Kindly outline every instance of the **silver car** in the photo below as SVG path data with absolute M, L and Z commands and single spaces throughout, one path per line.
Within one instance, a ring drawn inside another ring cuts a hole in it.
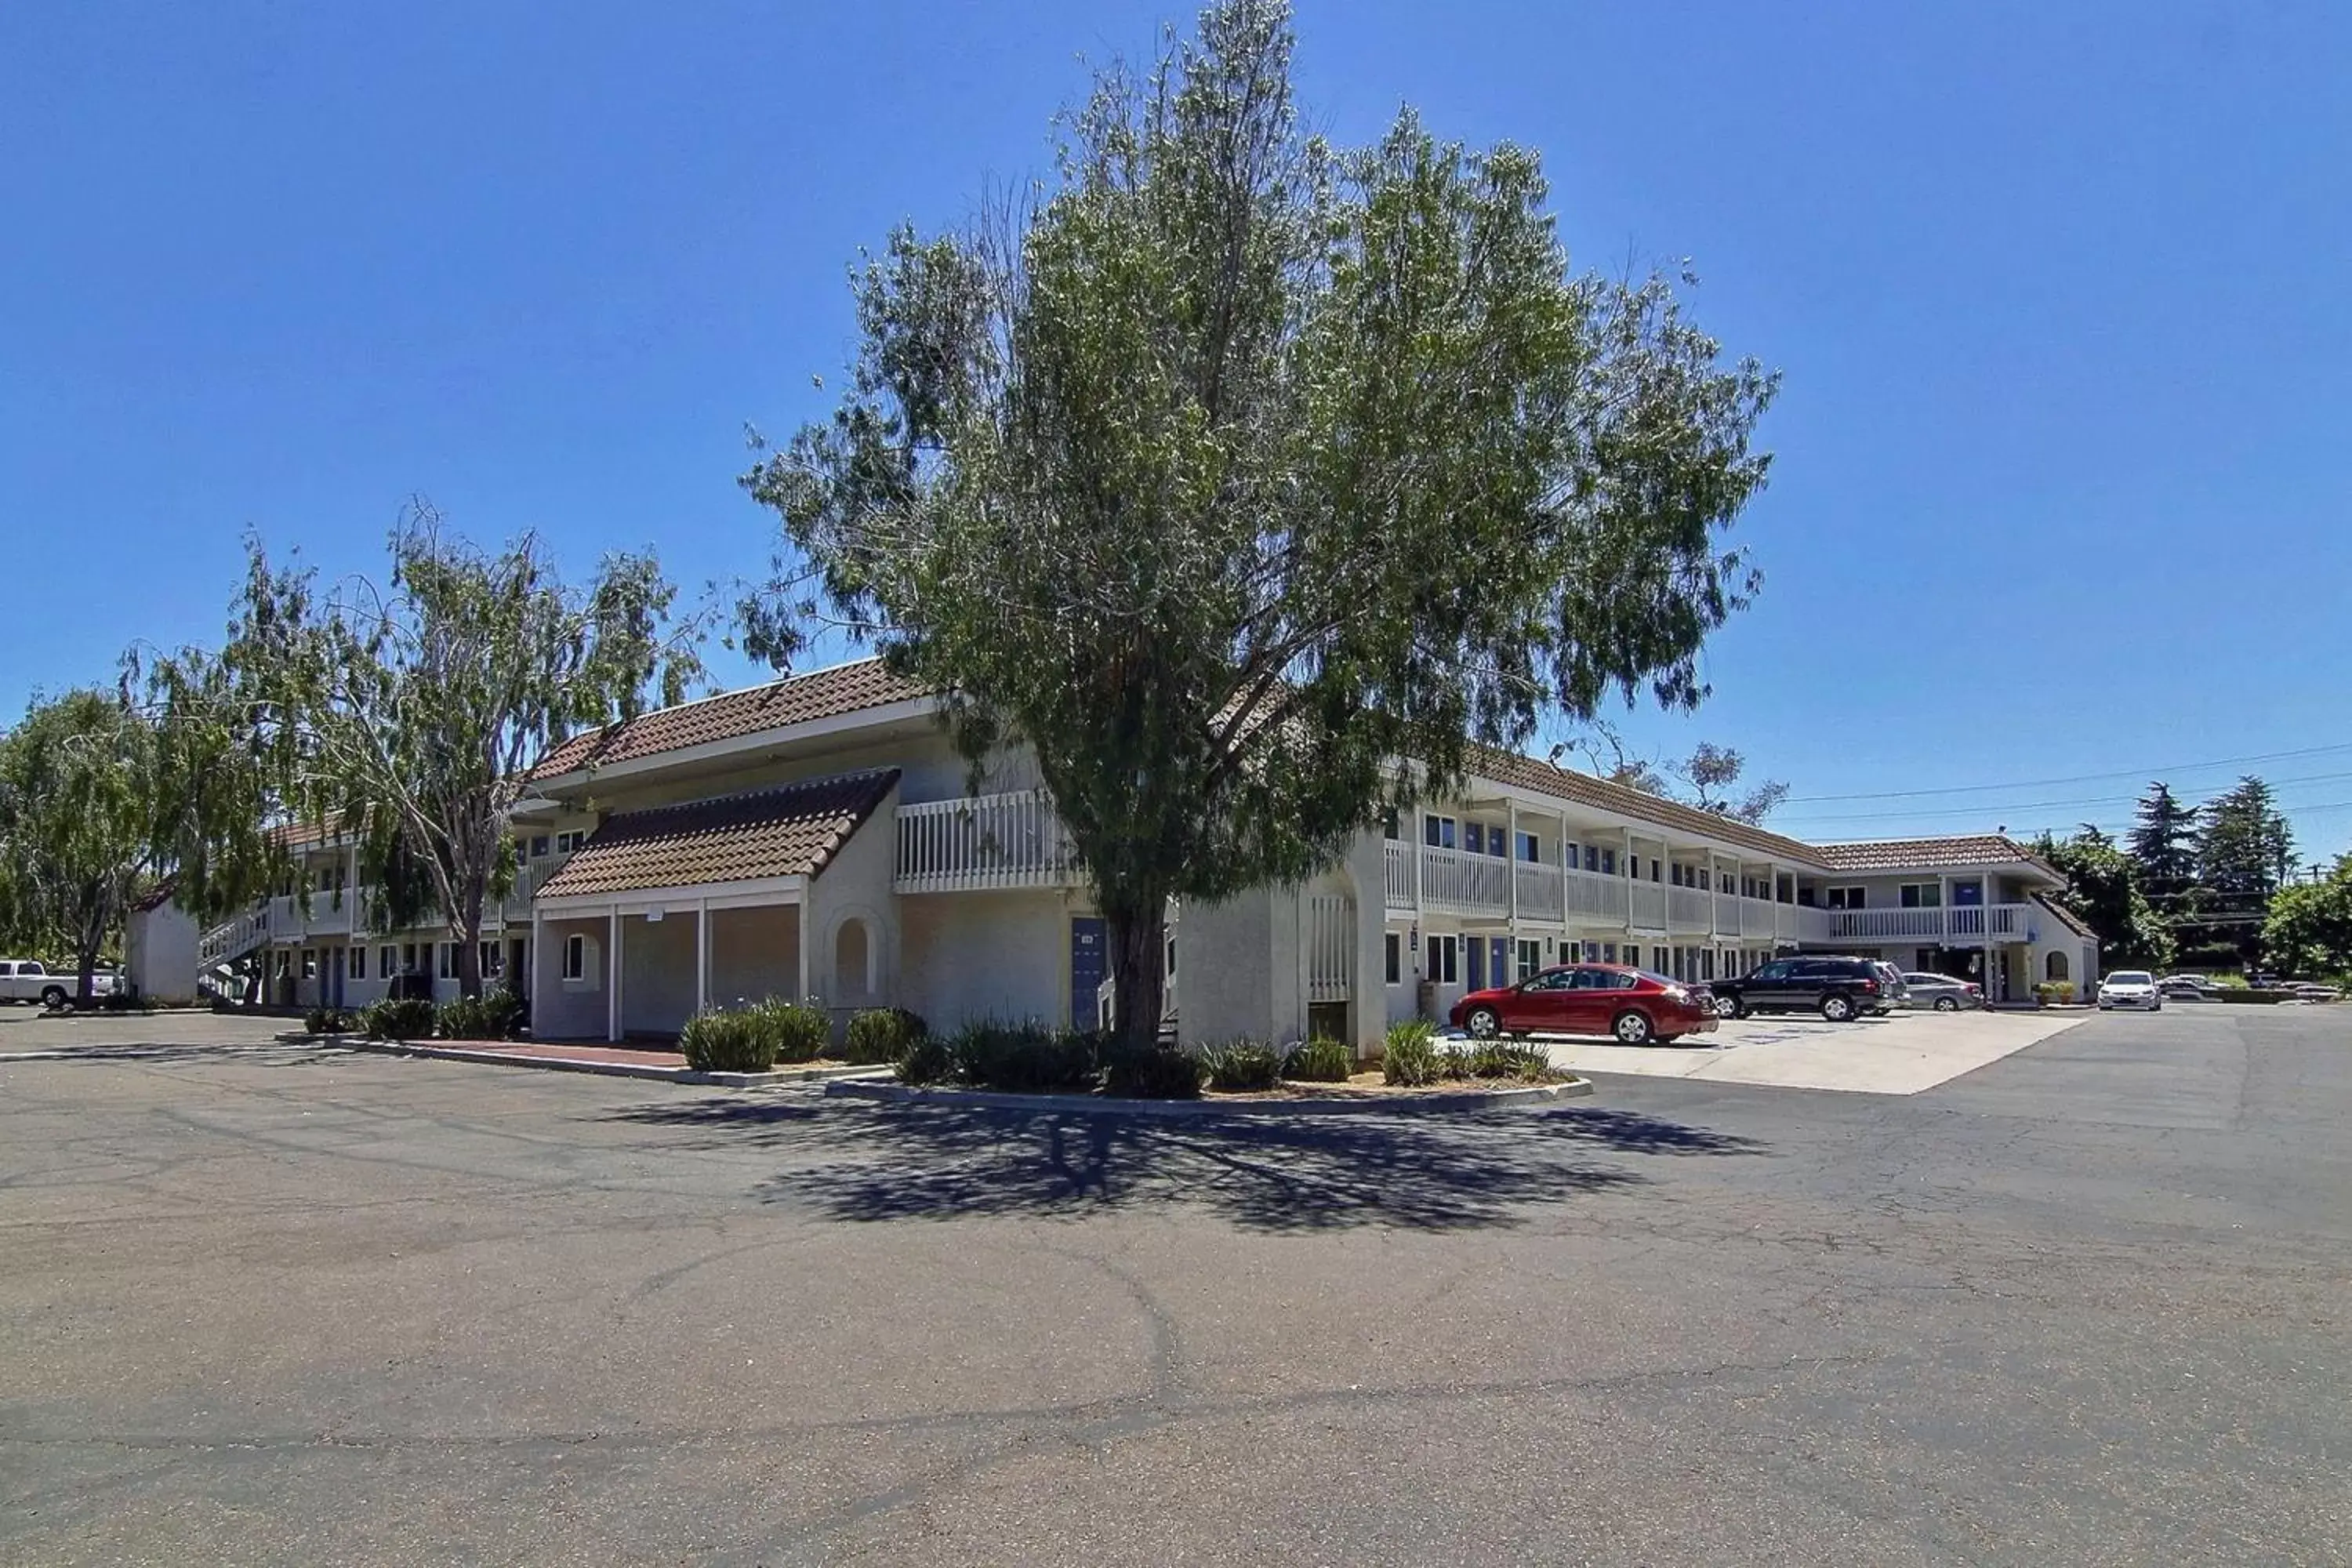
M 2099 984 L 2096 1005 L 2102 1011 L 2121 1007 L 2160 1012 L 2163 1005 L 2162 994 L 2153 975 L 2147 971 L 2126 970 L 2110 973 Z
M 1906 972 L 1904 975 L 1910 1006 L 1946 1012 L 1979 1008 L 1985 1005 L 1980 987 L 1973 983 L 1946 975 L 1924 972 Z

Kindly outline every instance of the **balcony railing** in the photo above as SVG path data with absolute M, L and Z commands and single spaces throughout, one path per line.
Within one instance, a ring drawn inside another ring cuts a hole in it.
M 1579 918 L 1622 926 L 1626 916 L 1628 882 L 1623 879 L 1580 869 L 1568 871 L 1566 878 L 1567 904 L 1569 911 Z
M 355 911 L 362 895 L 357 890 L 347 888 L 340 893 L 326 891 L 279 897 L 269 900 L 266 910 L 268 929 L 272 941 L 283 942 L 323 935 L 348 935 L 354 928 Z
M 1076 861 L 1066 832 L 1042 792 L 1024 791 L 900 805 L 898 809 L 896 890 L 902 893 L 990 889 L 1066 885 L 1076 879 Z
M 1524 861 L 1514 863 L 1517 901 L 1517 912 L 1522 919 L 1560 924 L 1565 915 L 1565 899 L 1561 868 Z
M 1383 839 L 1383 868 L 1386 907 L 1391 910 L 1410 910 L 1415 907 L 1415 887 L 1413 846 L 1397 839 Z
M 1958 942 L 1969 944 L 2024 940 L 2032 928 L 2032 905 L 2000 904 L 1989 906 L 1956 906 L 1949 908 L 1890 908 L 1820 911 L 1827 916 L 1828 934 L 1821 940 L 1834 942 Z
M 1667 929 L 1667 887 L 1659 884 L 1637 881 L 1630 883 L 1630 906 L 1627 918 L 1629 925 L 1636 931 L 1662 931 Z
M 1511 862 L 1502 858 L 1470 854 L 1462 850 L 1425 845 L 1420 847 L 1421 907 L 1433 911 L 1491 916 L 1507 915 L 1510 897 L 1509 878 Z
M 1704 932 L 1712 930 L 1713 910 L 1710 894 L 1698 889 L 1669 885 L 1666 889 L 1668 920 L 1671 930 L 1686 932 Z

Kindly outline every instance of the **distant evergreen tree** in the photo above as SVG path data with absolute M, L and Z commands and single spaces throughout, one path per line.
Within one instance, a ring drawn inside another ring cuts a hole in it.
M 2197 877 L 2199 811 L 2179 802 L 2166 783 L 2152 782 L 2148 793 L 2137 802 L 2136 825 L 2127 839 L 2128 851 L 2150 891 L 2187 887 Z
M 2247 960 L 2258 952 L 2272 898 L 2285 880 L 2294 853 L 2292 831 L 2263 780 L 2248 775 L 2236 786 L 2209 803 L 2203 810 L 2204 826 L 2199 839 L 2198 878 L 2201 895 L 2197 918 L 2204 940 L 2215 946 L 2225 942 Z

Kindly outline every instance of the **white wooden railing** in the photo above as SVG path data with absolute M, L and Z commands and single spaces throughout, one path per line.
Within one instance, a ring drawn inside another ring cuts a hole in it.
M 1500 858 L 1470 854 L 1462 850 L 1425 845 L 1421 847 L 1421 906 L 1431 910 L 1461 913 L 1501 915 L 1508 913 L 1510 861 Z
M 1042 792 L 1024 791 L 899 805 L 898 809 L 896 890 L 904 893 L 1065 885 L 1076 879 L 1076 859 L 1065 831 Z
M 268 901 L 267 908 L 271 933 L 279 941 L 298 939 L 308 936 L 347 934 L 353 930 L 354 907 L 358 900 L 355 890 L 348 888 L 340 892 L 324 891 L 280 897 Z
M 1353 996 L 1355 968 L 1355 923 L 1352 901 L 1341 895 L 1313 895 L 1309 901 L 1307 970 L 1308 1000 L 1318 1003 L 1348 1001 Z
M 1626 915 L 1628 882 L 1623 879 L 1576 868 L 1566 873 L 1567 910 L 1579 916 L 1622 925 Z
M 1391 910 L 1410 910 L 1415 907 L 1415 884 L 1412 846 L 1402 839 L 1383 839 L 1383 874 L 1386 907 Z
M 2001 904 L 1990 906 L 1956 906 L 1949 908 L 1886 908 L 1824 911 L 1829 928 L 1825 940 L 1835 942 L 1940 942 L 1948 940 L 1976 943 L 1990 940 L 2000 942 L 2023 940 L 2030 930 L 2032 905 Z
M 1521 861 L 1514 863 L 1517 915 L 1526 920 L 1559 923 L 1564 919 L 1565 904 L 1561 868 L 1538 863 Z
M 267 942 L 270 929 L 267 905 L 246 911 L 212 928 L 200 935 L 198 957 L 200 965 L 206 968 L 240 958 Z
M 1720 934 L 1738 935 L 1741 931 L 1741 917 L 1740 901 L 1736 894 L 1717 889 L 1713 895 L 1714 930 Z
M 1666 930 L 1667 910 L 1666 886 L 1635 880 L 1630 884 L 1629 924 L 1633 929 L 1654 931 Z
M 1713 912 L 1710 894 L 1698 889 L 1670 885 L 1666 888 L 1668 918 L 1671 929 L 1690 932 L 1706 931 L 1711 929 Z
M 1739 912 L 1737 931 L 1742 937 L 1773 936 L 1779 928 L 1778 908 L 1772 901 L 1743 896 L 1738 899 Z

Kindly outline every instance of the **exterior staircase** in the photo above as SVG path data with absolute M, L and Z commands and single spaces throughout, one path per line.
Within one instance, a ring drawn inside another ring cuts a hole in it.
M 258 968 L 252 956 L 268 942 L 269 931 L 268 907 L 264 904 L 211 928 L 200 936 L 198 945 L 198 988 L 208 999 L 238 1004 L 246 1000 Z

